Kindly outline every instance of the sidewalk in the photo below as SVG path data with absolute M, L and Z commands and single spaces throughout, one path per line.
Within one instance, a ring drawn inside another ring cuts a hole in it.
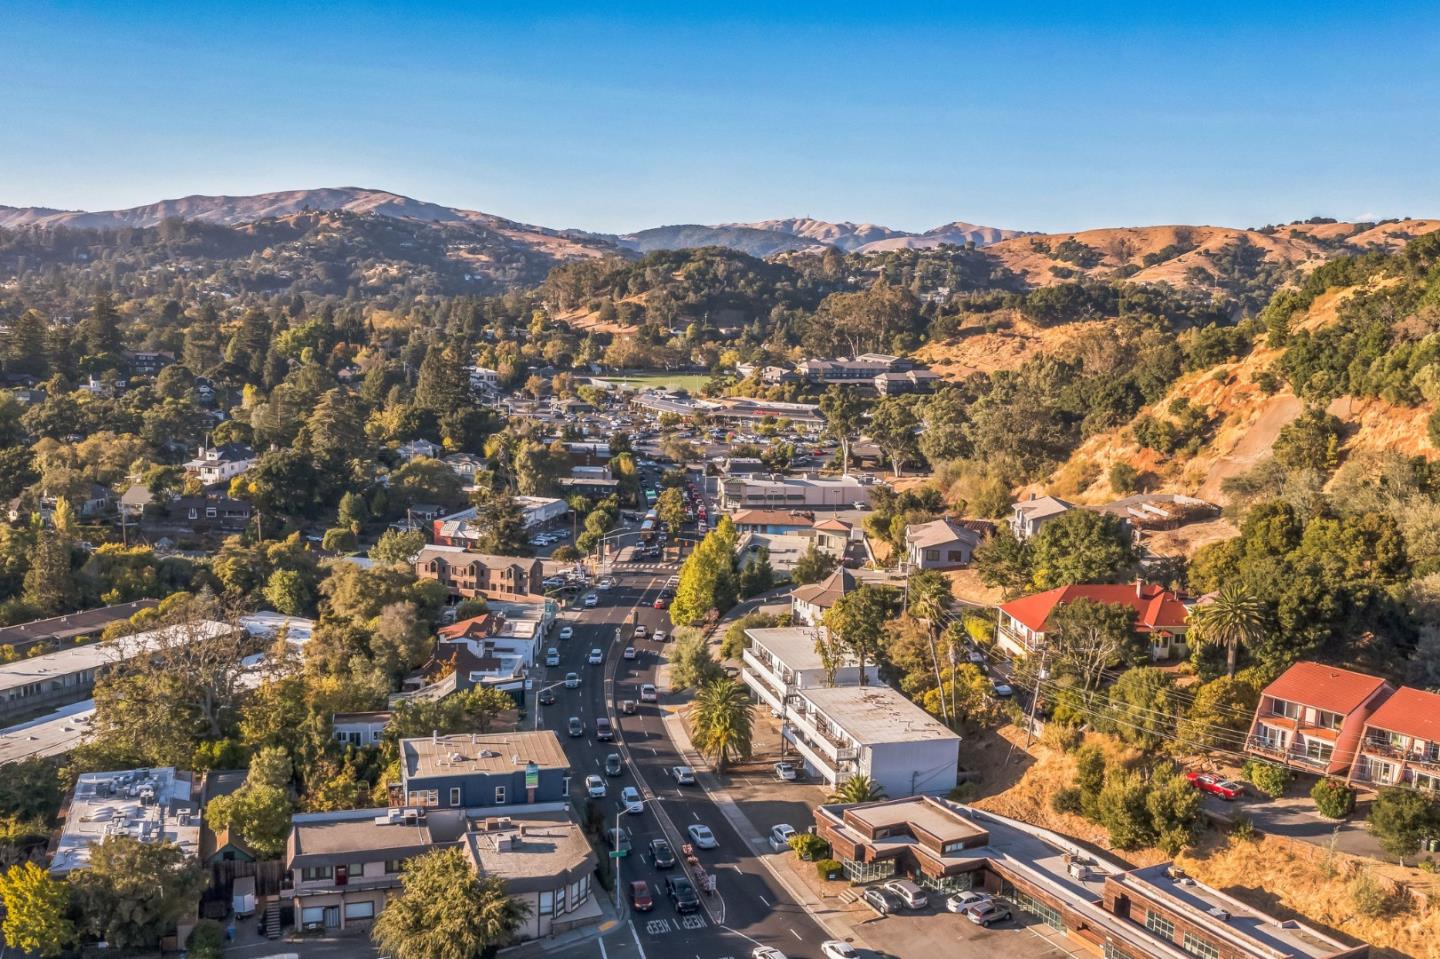
M 813 871 L 813 864 L 802 862 L 791 853 L 773 853 L 764 833 L 753 824 L 728 789 L 724 777 L 714 772 L 706 761 L 695 749 L 677 708 L 667 708 L 664 723 L 667 734 L 686 763 L 696 770 L 697 781 L 731 825 L 748 843 L 752 852 L 797 904 L 803 908 L 831 938 L 852 940 L 858 948 L 871 948 L 862 937 L 858 927 L 870 913 L 853 913 L 836 897 L 828 903 L 796 869 L 808 867 Z

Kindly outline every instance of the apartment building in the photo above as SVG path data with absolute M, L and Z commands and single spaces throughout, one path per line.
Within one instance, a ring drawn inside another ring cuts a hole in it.
M 745 632 L 751 643 L 742 653 L 742 679 L 755 695 L 778 715 L 786 715 L 792 701 L 801 691 L 833 685 L 853 686 L 861 682 L 858 661 L 847 653 L 834 666 L 833 680 L 816 646 L 822 631 L 808 627 L 752 628 Z M 878 665 L 871 663 L 865 669 L 866 683 L 881 685 Z
M 1368 946 L 1351 946 L 1295 920 L 1275 917 L 1193 879 L 1171 863 L 1137 869 L 1095 853 L 1049 830 L 933 797 L 926 796 L 853 805 L 821 805 L 814 810 L 816 833 L 828 842 L 849 879 L 865 882 L 898 874 L 911 876 L 921 885 L 945 891 L 982 890 L 1036 917 L 1081 952 L 1115 959 L 1366 959 Z
M 1349 773 L 1369 720 L 1378 707 L 1395 693 L 1395 688 L 1381 678 L 1313 662 L 1301 662 L 1294 665 L 1263 690 L 1245 745 L 1246 753 L 1307 772 L 1342 777 Z
M 393 804 L 406 807 L 475 809 L 564 801 L 569 795 L 570 768 L 557 735 L 548 729 L 484 734 L 460 734 L 405 739 L 400 742 L 401 783 L 391 786 Z
M 1440 798 L 1440 695 L 1408 687 L 1401 687 L 1378 707 L 1365 722 L 1357 760 L 1352 764 L 1351 783 L 1372 787 L 1402 786 L 1419 790 Z
M 431 545 L 423 548 L 416 556 L 414 567 L 418 578 L 435 580 L 446 586 L 454 598 L 467 598 L 479 595 L 490 599 L 520 602 L 543 602 L 544 564 L 537 558 L 506 557 L 471 551 L 461 546 Z
M 1185 655 L 1190 599 L 1160 586 L 1137 581 L 1133 584 L 1082 584 L 1056 588 L 1016 599 L 998 608 L 996 640 L 1002 648 L 1016 656 L 1025 656 L 1042 649 L 1046 643 L 1046 632 L 1051 626 L 1051 617 L 1060 606 L 1080 600 L 1127 607 L 1134 611 L 1134 629 L 1148 643 L 1151 660 L 1161 660 Z

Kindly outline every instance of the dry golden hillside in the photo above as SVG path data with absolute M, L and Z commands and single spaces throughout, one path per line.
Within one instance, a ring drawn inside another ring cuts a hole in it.
M 1054 327 L 1040 327 L 1028 321 L 1016 310 L 1002 310 L 987 314 L 975 314 L 968 318 L 959 336 L 946 341 L 927 344 L 915 353 L 916 358 L 949 380 L 960 380 L 974 373 L 1016 369 L 1036 356 L 1064 351 L 1074 341 L 1108 324 L 1106 320 L 1083 321 Z

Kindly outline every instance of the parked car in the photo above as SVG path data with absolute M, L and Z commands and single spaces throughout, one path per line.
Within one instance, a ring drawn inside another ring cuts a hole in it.
M 925 909 L 928 905 L 928 897 L 918 885 L 907 879 L 898 879 L 885 884 L 884 888 L 902 902 L 908 909 L 915 910 Z
M 794 765 L 788 762 L 776 762 L 773 767 L 777 779 L 787 782 L 792 782 L 798 780 L 798 773 Z
M 597 594 L 593 593 L 588 593 L 583 600 L 583 606 L 586 608 L 594 608 L 598 606 L 599 599 Z
M 694 887 L 687 878 L 678 875 L 666 877 L 666 889 L 675 909 L 679 913 L 694 912 L 700 908 L 700 900 Z
M 984 893 L 976 892 L 972 890 L 956 893 L 948 897 L 945 901 L 945 910 L 952 913 L 964 913 L 971 907 L 991 900 L 991 896 Z
M 1187 773 L 1187 778 L 1194 787 L 1202 791 L 1218 797 L 1226 801 L 1232 801 L 1244 795 L 1244 788 L 1242 784 L 1212 774 L 1200 773 L 1192 771 Z
M 623 761 L 621 756 L 617 753 L 612 753 L 607 755 L 605 762 L 605 773 L 609 776 L 620 776 L 623 772 Z
M 583 722 L 577 717 L 569 717 L 567 724 L 568 735 L 572 737 L 579 737 L 584 735 L 584 729 Z
M 572 672 L 566 674 L 564 682 L 565 687 L 571 689 L 580 687 L 580 679 L 579 674 Z
M 653 908 L 653 901 L 647 883 L 641 879 L 630 883 L 630 901 L 632 909 L 638 912 L 647 912 Z
M 653 839 L 650 844 L 651 860 L 656 869 L 666 869 L 673 868 L 676 864 L 676 859 L 668 842 L 664 839 Z
M 668 601 L 662 596 L 655 599 L 652 605 L 654 609 L 659 610 L 665 609 Z
M 986 927 L 994 923 L 1011 919 L 1011 912 L 1007 907 L 993 900 L 990 900 L 970 907 L 964 914 L 972 923 Z
M 658 701 L 658 696 L 656 688 L 653 684 L 642 684 L 640 692 L 640 701 L 654 703 Z
M 606 741 L 614 740 L 613 728 L 610 721 L 607 717 L 597 717 L 595 724 L 595 735 L 597 740 Z
M 635 646 L 626 646 L 623 652 L 623 658 L 627 660 L 633 660 L 637 658 L 637 652 Z
M 992 681 L 994 693 L 998 698 L 1009 698 L 1013 696 L 1013 688 L 1007 683 L 997 680 Z
M 690 766 L 676 766 L 671 768 L 671 774 L 677 785 L 693 785 L 695 782 L 694 771 Z
M 638 789 L 633 786 L 627 786 L 622 789 L 620 800 L 624 806 L 627 814 L 641 814 L 644 809 L 643 800 Z
M 872 887 L 865 890 L 861 897 L 864 902 L 882 915 L 888 915 L 899 910 L 902 905 L 882 887 Z
M 634 626 L 633 637 L 637 639 L 645 639 L 648 634 L 648 628 L 643 624 L 638 624 Z
M 696 823 L 687 826 L 687 832 L 696 847 L 702 849 L 713 849 L 718 847 L 718 842 L 712 831 L 703 824 Z
M 840 940 L 827 940 L 821 944 L 821 952 L 824 959 L 860 959 L 860 955 L 856 949 L 848 943 Z
M 561 640 L 569 640 L 574 636 L 573 626 L 566 625 L 559 630 L 558 637 Z
M 600 775 L 591 774 L 586 777 L 585 784 L 589 797 L 597 799 L 606 797 L 607 789 L 604 779 Z
M 547 648 L 545 659 L 545 664 L 547 667 L 560 665 L 560 655 L 557 648 Z
M 789 841 L 796 833 L 794 827 L 788 824 L 776 824 L 769 833 L 769 843 L 773 851 L 780 852 L 789 849 Z

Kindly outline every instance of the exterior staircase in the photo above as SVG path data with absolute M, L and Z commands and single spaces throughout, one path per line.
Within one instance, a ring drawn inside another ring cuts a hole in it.
M 266 906 L 262 922 L 263 933 L 268 939 L 277 939 L 281 936 L 280 903 L 276 900 L 271 900 Z

